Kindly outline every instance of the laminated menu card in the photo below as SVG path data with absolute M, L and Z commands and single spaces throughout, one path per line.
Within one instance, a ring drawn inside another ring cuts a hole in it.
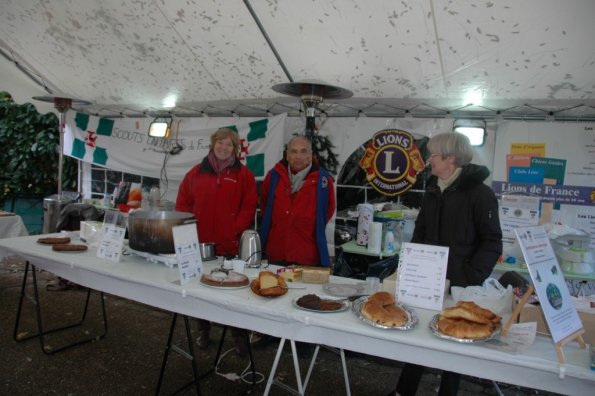
M 97 250 L 97 257 L 107 259 L 115 262 L 119 262 L 121 255 L 126 229 L 126 220 L 124 216 L 117 212 L 109 211 L 105 214 L 102 237 Z
M 171 227 L 174 241 L 175 251 L 180 277 L 180 282 L 182 285 L 189 282 L 190 280 L 199 278 L 203 271 L 202 259 L 199 248 L 197 229 L 195 223 Z
M 448 247 L 411 243 L 403 243 L 399 258 L 399 263 L 397 273 L 397 279 L 396 298 L 401 303 L 411 306 L 441 311 L 443 305 L 449 248 Z
M 555 344 L 574 334 L 581 334 L 583 327 L 565 281 L 565 279 L 555 256 L 546 231 L 543 226 L 533 226 L 514 229 L 524 257 L 545 318 Z

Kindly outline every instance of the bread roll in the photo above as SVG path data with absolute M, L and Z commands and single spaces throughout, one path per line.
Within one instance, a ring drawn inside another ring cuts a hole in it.
M 391 305 L 383 306 L 381 302 L 377 300 L 372 300 L 368 299 L 362 306 L 361 312 L 363 316 L 369 320 L 384 326 L 395 327 L 403 326 L 408 320 L 408 315 L 403 309 L 393 304 Z
M 501 317 L 490 310 L 481 307 L 473 302 L 467 301 L 459 301 L 456 306 L 462 307 L 478 314 L 487 319 L 494 325 L 498 325 L 501 321 Z
M 488 337 L 492 334 L 493 329 L 491 324 L 483 324 L 472 322 L 462 319 L 454 319 L 441 316 L 437 323 L 438 329 L 443 333 L 450 336 L 462 339 L 480 339 Z
M 374 322 L 376 322 L 381 319 L 384 315 L 384 308 L 380 302 L 368 299 L 362 306 L 361 311 L 362 315 L 366 318 Z
M 500 323 L 501 318 L 489 310 L 482 308 L 473 302 L 467 301 L 459 301 L 455 307 L 445 309 L 441 312 L 443 317 L 454 319 L 464 319 L 474 323 L 487 324 L 496 324 Z
M 368 297 L 368 301 L 375 301 L 379 302 L 382 306 L 392 305 L 396 304 L 396 301 L 393 294 L 390 293 L 385 291 L 381 291 L 373 294 Z

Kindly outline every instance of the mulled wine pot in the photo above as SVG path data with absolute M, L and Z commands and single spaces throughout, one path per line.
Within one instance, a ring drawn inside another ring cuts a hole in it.
M 240 240 L 239 249 L 239 258 L 246 262 L 246 267 L 251 268 L 259 268 L 261 264 L 262 255 L 261 248 L 261 243 L 259 235 L 257 231 L 249 229 L 243 232 Z

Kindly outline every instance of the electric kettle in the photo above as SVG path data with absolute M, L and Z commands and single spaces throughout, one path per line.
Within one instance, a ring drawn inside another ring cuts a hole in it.
M 251 268 L 260 268 L 262 256 L 261 247 L 261 243 L 259 235 L 255 230 L 248 229 L 243 232 L 240 240 L 239 249 L 239 258 L 246 262 L 246 267 Z

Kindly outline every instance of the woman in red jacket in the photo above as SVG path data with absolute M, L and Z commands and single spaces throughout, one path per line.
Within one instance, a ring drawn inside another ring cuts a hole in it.
M 193 167 L 185 176 L 180 186 L 176 202 L 176 210 L 193 213 L 197 221 L 198 236 L 201 243 L 215 243 L 215 251 L 217 255 L 234 256 L 238 253 L 239 242 L 242 232 L 253 225 L 257 204 L 257 194 L 255 178 L 251 171 L 241 163 L 237 157 L 240 147 L 239 135 L 229 128 L 221 128 L 211 135 L 210 151 L 200 164 Z M 209 343 L 210 322 L 199 319 L 199 348 L 206 349 Z M 243 330 L 232 328 L 238 354 L 245 354 L 246 350 Z

